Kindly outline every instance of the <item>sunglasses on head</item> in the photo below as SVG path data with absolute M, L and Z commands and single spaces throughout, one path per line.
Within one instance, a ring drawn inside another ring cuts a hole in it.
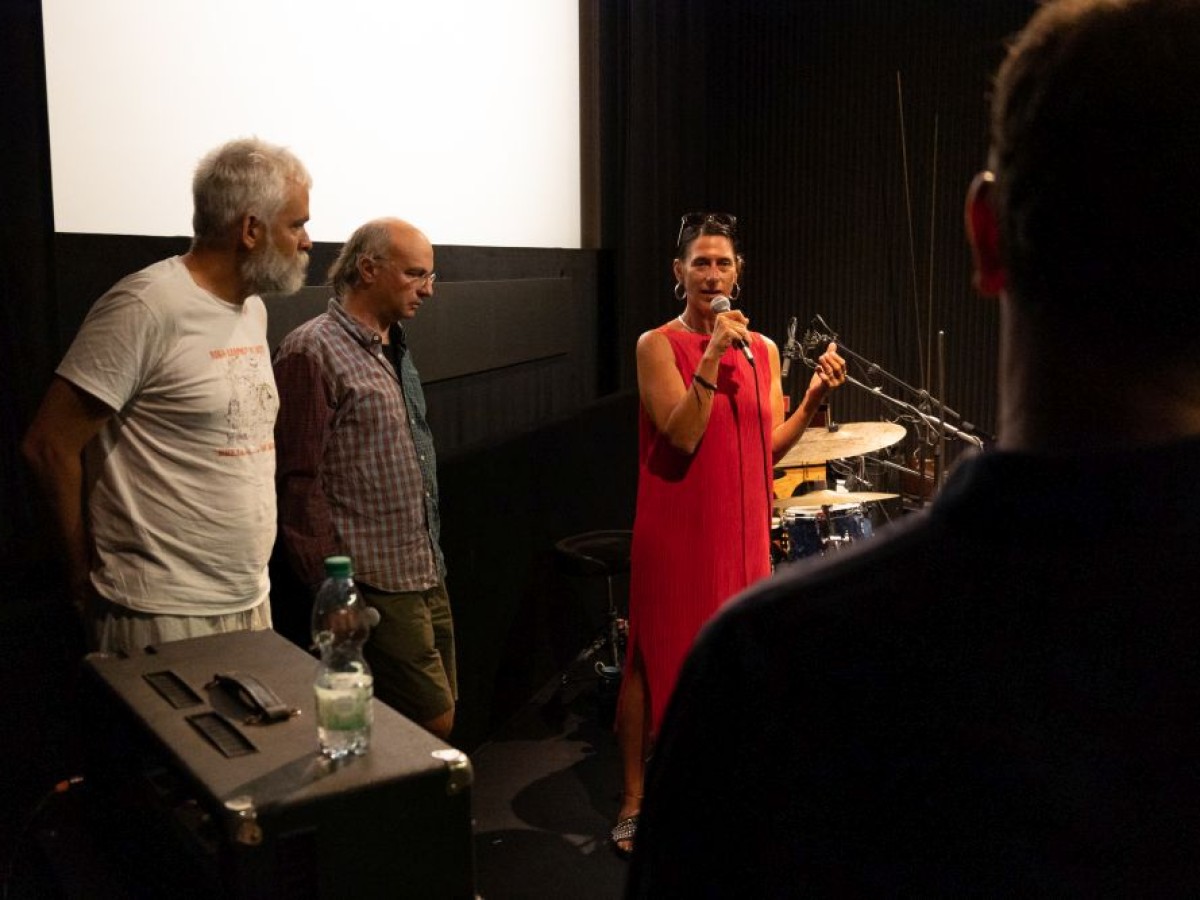
M 689 212 L 682 216 L 676 244 L 680 244 L 685 230 L 691 228 L 697 228 L 711 223 L 728 229 L 731 233 L 736 229 L 737 217 L 728 213 L 716 212 Z

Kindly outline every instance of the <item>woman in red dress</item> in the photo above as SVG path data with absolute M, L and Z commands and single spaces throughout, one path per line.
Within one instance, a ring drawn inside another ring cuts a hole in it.
M 612 839 L 619 852 L 631 851 L 642 794 L 645 759 L 686 653 L 701 626 L 728 599 L 770 572 L 769 547 L 773 465 L 799 438 L 827 392 L 845 381 L 845 364 L 832 344 L 820 358 L 801 404 L 785 419 L 778 350 L 771 340 L 749 330 L 747 317 L 739 310 L 713 311 L 713 301 L 719 297 L 737 300 L 742 262 L 734 217 L 714 212 L 683 216 L 674 263 L 677 297 L 687 303 L 681 315 L 641 336 L 636 349 L 640 401 L 638 498 L 632 545 L 629 644 L 616 724 L 624 772 L 622 801 Z

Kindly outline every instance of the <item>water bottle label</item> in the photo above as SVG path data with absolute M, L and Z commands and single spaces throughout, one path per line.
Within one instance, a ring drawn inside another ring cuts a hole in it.
M 330 684 L 315 686 L 318 726 L 333 730 L 356 730 L 368 728 L 372 725 L 372 706 L 373 688 L 371 678 L 354 674 L 345 676 L 336 675 L 329 679 Z

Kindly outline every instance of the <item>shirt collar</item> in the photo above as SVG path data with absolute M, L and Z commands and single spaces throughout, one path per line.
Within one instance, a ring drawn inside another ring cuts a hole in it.
M 336 296 L 329 300 L 327 309 L 330 315 L 362 346 L 373 353 L 383 345 L 379 335 L 349 314 Z M 397 349 L 402 356 L 407 350 L 405 329 L 398 322 L 389 327 L 389 340 Z

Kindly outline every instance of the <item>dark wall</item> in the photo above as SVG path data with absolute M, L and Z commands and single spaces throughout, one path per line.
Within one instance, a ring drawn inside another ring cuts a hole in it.
M 478 452 L 456 453 L 440 459 L 440 477 L 444 511 L 443 542 L 449 571 L 447 582 L 455 612 L 456 636 L 464 664 L 460 667 L 460 701 L 455 737 L 467 746 L 487 736 L 575 655 L 594 635 L 603 618 L 602 583 L 589 583 L 560 574 L 555 567 L 554 542 L 583 531 L 631 528 L 636 477 L 637 401 L 633 394 L 614 394 L 572 414 Z

